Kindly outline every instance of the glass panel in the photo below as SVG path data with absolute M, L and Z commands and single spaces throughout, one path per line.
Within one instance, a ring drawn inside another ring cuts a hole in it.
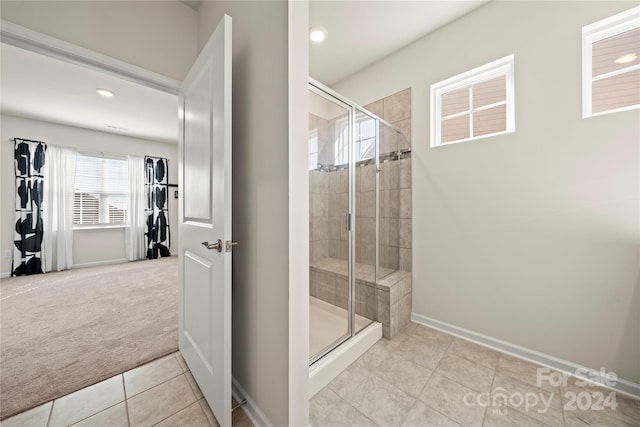
M 592 111 L 596 113 L 626 107 L 640 104 L 640 70 L 635 70 L 593 82 L 592 101 Z
M 592 50 L 592 75 L 594 78 L 607 73 L 636 65 L 640 63 L 640 28 L 637 28 L 593 43 Z
M 506 131 L 506 105 L 502 105 L 500 106 L 474 112 L 473 119 L 473 135 L 476 136 L 486 135 Z
M 442 121 L 441 132 L 441 142 L 444 143 L 470 138 L 470 115 L 463 115 L 455 118 L 447 119 Z
M 346 216 L 349 211 L 349 139 L 351 135 L 349 120 L 349 109 L 338 102 L 334 102 L 310 90 L 309 95 L 309 131 L 308 144 L 309 150 L 310 234 L 310 353 L 312 362 L 326 353 L 349 336 L 349 272 L 348 268 L 349 256 L 349 235 L 346 225 Z
M 506 100 L 506 76 L 502 76 L 477 84 L 473 86 L 473 103 L 474 109 Z
M 375 280 L 376 252 L 376 176 L 375 151 L 378 134 L 378 121 L 363 111 L 357 110 L 355 119 L 356 127 L 356 139 L 355 143 L 356 157 L 356 178 L 355 187 L 356 217 L 353 226 L 355 242 L 355 259 L 354 270 L 356 278 L 356 285 L 354 291 L 355 310 L 354 323 L 354 332 L 356 333 L 364 328 L 372 321 L 376 319 Z

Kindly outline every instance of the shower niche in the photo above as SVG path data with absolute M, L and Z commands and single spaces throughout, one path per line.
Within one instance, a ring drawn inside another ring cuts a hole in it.
M 406 221 L 408 216 L 410 234 L 411 191 L 410 186 L 410 148 L 402 133 L 377 115 L 353 103 L 312 79 L 309 85 L 309 123 L 308 152 L 310 221 L 310 364 L 314 363 L 376 322 L 382 324 L 383 337 L 392 338 L 410 322 L 411 302 L 411 274 L 404 258 L 411 258 L 403 250 L 401 242 L 407 238 Z

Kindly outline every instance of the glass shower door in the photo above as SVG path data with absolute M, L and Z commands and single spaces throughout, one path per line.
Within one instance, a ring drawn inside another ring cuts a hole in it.
M 352 332 L 352 305 L 350 255 L 352 245 L 349 228 L 352 203 L 349 197 L 352 179 L 350 172 L 351 146 L 350 142 L 353 132 L 351 106 L 310 85 L 309 98 L 309 143 L 310 223 L 310 352 L 312 363 L 350 337 Z

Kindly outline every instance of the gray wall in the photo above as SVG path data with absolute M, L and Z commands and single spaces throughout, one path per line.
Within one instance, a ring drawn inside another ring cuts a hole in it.
M 289 148 L 291 132 L 289 117 L 290 80 L 304 93 L 306 106 L 306 72 L 302 74 L 302 84 L 299 72 L 289 73 L 288 31 L 290 6 L 285 1 L 203 2 L 199 14 L 199 46 L 204 45 L 223 14 L 229 14 L 233 20 L 233 238 L 240 243 L 233 256 L 233 376 L 274 426 L 307 424 L 308 341 L 296 343 L 302 354 L 292 352 L 289 345 L 290 321 L 308 324 L 308 285 L 308 224 L 297 233 L 298 245 L 306 245 L 306 251 L 290 246 L 290 203 Z M 301 209 L 308 209 L 308 172 L 306 168 L 306 150 L 300 150 L 295 164 L 301 168 L 295 178 L 301 185 L 302 197 L 298 202 Z M 290 250 L 307 258 L 299 264 L 307 271 L 300 281 L 290 275 Z M 292 301 L 303 310 L 290 320 L 290 286 L 299 287 L 307 297 L 297 300 L 298 293 L 291 291 Z M 307 135 L 306 107 L 292 105 L 291 110 L 304 112 L 302 119 L 290 124 L 301 128 L 300 135 Z M 295 142 L 306 148 L 306 142 L 303 136 Z M 298 385 L 291 379 L 303 371 Z M 299 215 L 291 220 L 307 220 L 306 216 Z M 306 39 L 306 29 L 297 37 Z M 295 366 L 297 371 L 292 373 L 289 366 Z
M 581 119 L 581 27 L 637 5 L 637 2 L 491 2 L 334 86 L 335 90 L 363 105 L 409 86 L 413 95 L 413 312 L 418 314 L 593 368 L 603 367 L 628 380 L 640 383 L 639 179 L 639 149 L 640 131 L 638 110 Z M 479 141 L 429 149 L 429 86 L 436 82 L 512 53 L 515 57 L 516 132 Z
M 21 137 L 44 141 L 51 144 L 76 147 L 80 153 L 97 154 L 103 151 L 112 154 L 167 157 L 169 161 L 169 183 L 177 183 L 178 175 L 178 145 L 134 138 L 108 133 L 6 115 L 1 115 L 0 120 L 0 190 L 2 194 L 0 205 L 0 247 L 2 252 L 13 249 L 15 200 L 15 175 L 13 163 L 13 143 L 9 141 L 13 137 Z M 73 234 L 73 258 L 74 266 L 105 262 L 126 262 L 125 245 L 125 228 L 97 230 L 75 230 Z M 177 251 L 178 243 L 178 220 L 177 201 L 170 190 L 169 205 L 169 219 L 171 238 L 171 251 Z M 11 274 L 11 258 L 1 258 L 0 272 L 4 278 Z

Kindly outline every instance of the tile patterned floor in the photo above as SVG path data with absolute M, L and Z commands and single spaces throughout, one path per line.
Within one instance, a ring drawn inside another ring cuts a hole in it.
M 617 410 L 571 410 L 571 393 L 602 393 L 606 397 L 611 391 L 594 387 L 578 387 L 574 379 L 569 379 L 566 386 L 554 387 L 547 383 L 537 384 L 537 365 L 466 341 L 411 322 L 404 332 L 392 340 L 381 340 L 315 396 L 310 401 L 310 424 L 315 427 L 334 426 L 338 427 L 375 426 L 387 427 L 398 426 L 425 427 L 433 426 L 536 427 L 635 427 L 640 427 L 640 401 L 617 394 Z M 519 401 L 519 396 L 529 400 L 529 407 Z M 484 404 L 483 396 L 496 406 Z M 504 401 L 501 397 L 506 397 L 507 406 L 499 406 Z M 479 395 L 481 404 L 476 403 Z
M 9 418 L 0 422 L 0 427 L 55 427 L 72 426 L 77 427 L 192 426 L 214 427 L 219 426 L 180 353 L 177 352 L 147 364 Z M 233 425 L 240 427 L 253 427 L 241 408 L 233 412 Z
M 602 393 L 606 396 L 610 391 L 594 387 L 579 387 L 573 378 L 560 388 L 537 383 L 537 365 L 474 344 L 411 322 L 404 332 L 392 340 L 381 340 L 314 397 L 310 401 L 310 422 L 313 427 L 403 426 L 420 427 L 438 426 L 530 427 L 640 427 L 640 401 L 617 395 L 617 410 L 568 410 L 567 393 Z M 0 422 L 1 427 L 44 427 L 75 426 L 83 427 L 176 426 L 217 426 L 215 419 L 180 354 L 175 353 Z M 253 427 L 242 410 L 235 410 L 232 425 L 242 427 Z M 512 396 L 536 396 L 537 403 L 532 400 L 528 409 Z M 496 407 L 475 404 L 477 396 L 486 396 L 489 402 L 497 401 Z M 508 397 L 506 406 L 499 406 L 499 395 Z

